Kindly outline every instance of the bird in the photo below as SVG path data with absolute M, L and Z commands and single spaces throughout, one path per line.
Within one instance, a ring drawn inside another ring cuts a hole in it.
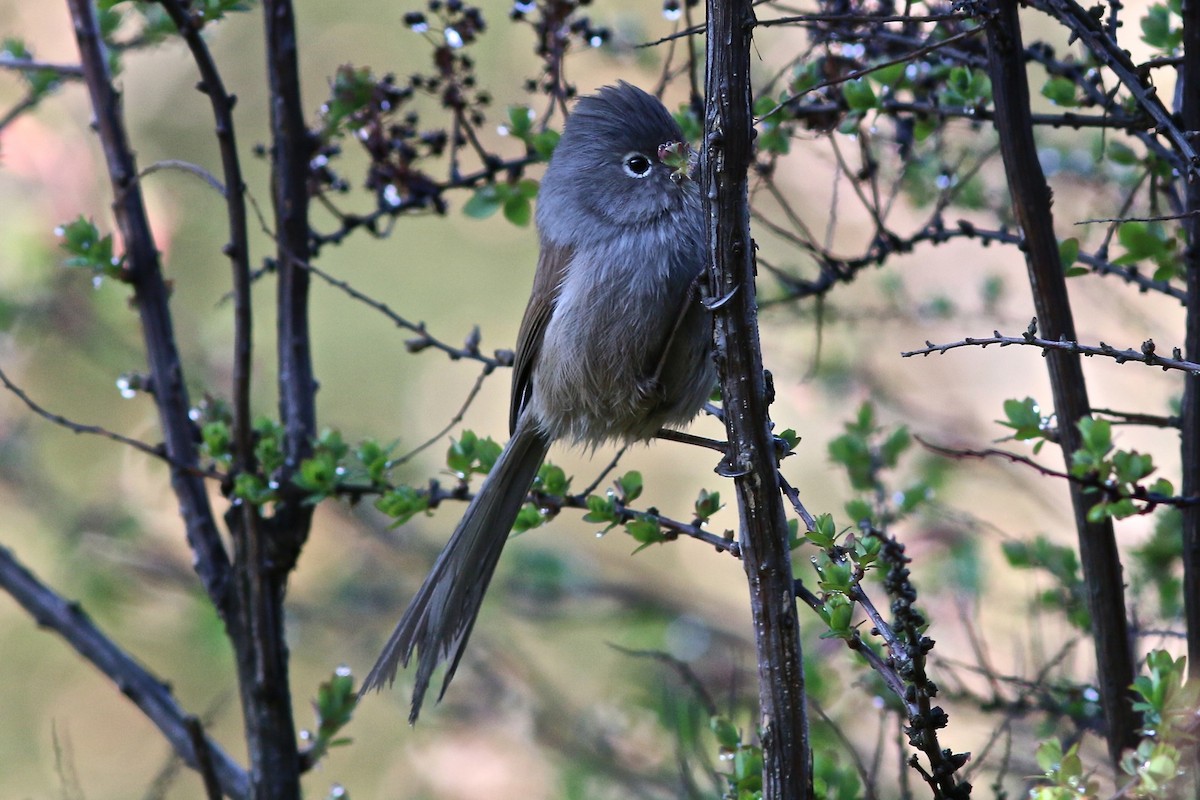
M 707 256 L 702 199 L 691 173 L 683 132 L 661 101 L 624 81 L 580 98 L 567 120 L 539 188 L 536 217 L 540 247 L 532 289 L 515 346 L 510 407 L 510 438 L 365 679 L 360 694 L 393 684 L 399 665 L 417 661 L 409 723 L 417 721 L 433 674 L 440 664 L 448 664 L 437 699 L 441 700 L 457 669 L 506 540 L 552 442 L 591 447 L 648 441 L 662 428 L 679 428 L 692 420 L 709 397 L 715 383 L 709 317 L 700 300 L 700 283 Z

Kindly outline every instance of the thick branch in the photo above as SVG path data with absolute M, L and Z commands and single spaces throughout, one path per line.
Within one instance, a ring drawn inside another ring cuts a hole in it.
M 1187 290 L 1185 332 L 1185 353 L 1189 359 L 1200 359 L 1200 219 L 1196 214 L 1200 209 L 1200 177 L 1193 171 L 1187 174 L 1186 208 L 1183 222 L 1187 244 L 1184 254 Z M 1200 678 L 1200 506 L 1184 509 L 1182 517 L 1185 609 L 1188 634 L 1188 662 L 1192 679 Z M 1184 58 L 1182 66 L 1181 113 L 1184 128 L 1191 132 L 1200 131 L 1200 3 L 1186 2 L 1182 10 Z M 1200 378 L 1194 372 L 1185 379 L 1182 407 L 1181 455 L 1183 495 L 1200 494 Z
M 207 766 L 197 757 L 191 721 L 195 718 L 180 707 L 165 684 L 146 670 L 100 631 L 76 603 L 69 602 L 44 585 L 17 561 L 10 551 L 0 546 L 0 584 L 40 625 L 58 633 L 81 655 L 113 681 L 162 733 L 179 757 L 192 769 L 201 770 Z M 223 793 L 228 797 L 240 800 L 251 797 L 246 772 L 214 742 L 204 737 L 207 761 Z
M 301 98 L 294 13 L 291 0 L 268 0 L 263 6 L 266 28 L 271 120 L 274 221 L 277 250 L 276 261 L 278 280 L 277 302 L 280 414 L 285 430 L 285 451 L 290 472 L 311 454 L 315 425 L 315 382 L 311 360 L 311 346 L 307 306 L 310 277 L 302 265 L 309 262 L 308 187 L 308 166 L 314 143 L 305 123 Z M 298 490 L 291 489 L 290 474 L 285 474 L 279 484 L 284 488 L 284 505 L 278 518 L 281 526 L 290 527 L 297 548 L 302 542 L 311 513 Z
M 764 759 L 763 800 L 794 800 L 812 795 L 811 767 L 800 642 L 786 520 L 778 483 L 776 450 L 769 430 L 768 395 L 761 359 L 756 315 L 754 244 L 750 236 L 747 171 L 753 160 L 750 76 L 750 32 L 754 17 L 750 0 L 708 0 L 706 72 L 705 143 L 700 161 L 710 255 L 708 306 L 713 310 L 716 359 L 721 381 L 729 446 L 725 461 L 726 472 L 734 478 L 739 507 L 741 552 L 750 590 L 759 679 L 760 723 Z
M 1025 238 L 1026 261 L 1037 317 L 1047 339 L 1073 341 L 1077 339 L 1054 229 L 1050 191 L 1039 161 L 1032 132 L 1028 80 L 1022 58 L 1021 32 L 1016 4 L 1002 0 L 993 0 L 988 25 L 988 48 L 996 114 L 995 120 L 1014 210 Z M 1106 720 L 1109 751 L 1114 766 L 1119 762 L 1123 747 L 1136 744 L 1137 724 L 1128 693 L 1134 674 L 1123 591 L 1122 569 L 1110 520 L 1090 523 L 1086 517 L 1091 504 L 1080 486 L 1071 483 L 1071 496 L 1094 633 L 1101 698 Z M 1078 353 L 1057 350 L 1045 351 L 1065 462 L 1070 464 L 1081 443 L 1077 423 L 1091 412 Z
M 189 402 L 168 303 L 168 292 L 162 273 L 158 252 L 149 224 L 121 111 L 120 98 L 112 82 L 91 1 L 68 0 L 80 53 L 82 65 L 111 182 L 116 217 L 125 249 L 127 265 L 140 319 L 167 458 L 171 466 L 171 482 L 186 526 L 188 541 L 196 555 L 195 568 L 209 596 L 226 623 L 231 623 L 234 599 L 230 590 L 230 561 L 220 538 L 199 466 Z

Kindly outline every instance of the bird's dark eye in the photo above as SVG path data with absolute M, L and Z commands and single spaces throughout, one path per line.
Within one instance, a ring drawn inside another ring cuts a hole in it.
M 623 167 L 626 173 L 631 177 L 640 179 L 645 177 L 650 173 L 652 166 L 650 159 L 646 156 L 640 153 L 635 152 L 626 155 L 623 161 Z

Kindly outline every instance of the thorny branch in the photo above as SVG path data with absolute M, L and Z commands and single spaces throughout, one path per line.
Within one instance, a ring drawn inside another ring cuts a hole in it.
M 1119 364 L 1130 362 L 1141 363 L 1165 370 L 1180 370 L 1194 375 L 1200 373 L 1200 364 L 1182 359 L 1180 348 L 1173 348 L 1173 357 L 1158 356 L 1153 340 L 1146 340 L 1138 350 L 1128 349 L 1121 350 L 1102 342 L 1097 345 L 1087 345 L 1063 339 L 1051 340 L 1036 336 L 1037 322 L 1035 318 L 1022 336 L 1003 336 L 996 330 L 991 337 L 967 337 L 960 341 L 937 344 L 927 341 L 924 348 L 901 352 L 901 356 L 906 358 L 919 355 L 942 354 L 950 350 L 964 347 L 998 345 L 1002 347 L 1021 345 L 1035 347 L 1045 351 L 1061 351 L 1078 354 L 1088 357 L 1100 356 L 1114 359 Z

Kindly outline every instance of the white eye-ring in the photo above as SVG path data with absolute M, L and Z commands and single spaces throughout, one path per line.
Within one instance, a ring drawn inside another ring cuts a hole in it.
M 637 151 L 626 154 L 623 159 L 622 166 L 627 175 L 636 179 L 641 179 L 647 177 L 650 173 L 653 165 L 650 159 L 645 155 Z

